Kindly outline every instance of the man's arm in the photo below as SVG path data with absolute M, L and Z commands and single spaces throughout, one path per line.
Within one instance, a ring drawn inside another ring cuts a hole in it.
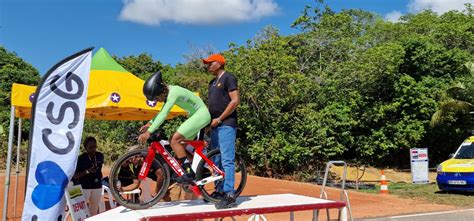
M 224 111 L 218 118 L 217 120 L 220 121 L 224 120 L 235 111 L 237 107 L 240 103 L 240 99 L 239 92 L 238 90 L 234 90 L 228 93 L 231 100 Z
M 237 107 L 240 103 L 240 99 L 238 90 L 234 90 L 234 91 L 229 92 L 229 96 L 231 100 L 224 111 L 218 118 L 212 119 L 211 123 L 211 127 L 216 127 L 224 120 L 235 111 Z

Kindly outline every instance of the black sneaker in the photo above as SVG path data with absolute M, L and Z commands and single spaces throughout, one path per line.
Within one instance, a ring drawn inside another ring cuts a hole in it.
M 178 177 L 175 179 L 177 183 L 182 184 L 191 184 L 194 180 L 195 176 L 193 171 L 192 170 L 190 163 L 184 163 L 182 166 L 183 170 L 184 168 L 184 173 L 182 176 Z
M 215 205 L 215 208 L 218 209 L 225 209 L 232 208 L 236 206 L 237 206 L 235 197 L 233 193 L 227 193 L 221 200 L 218 204 Z
M 214 198 L 220 200 L 224 197 L 225 194 L 224 193 L 215 191 L 216 192 L 214 192 L 209 196 L 212 198 Z M 205 198 L 203 198 L 203 201 L 207 203 L 210 202 Z

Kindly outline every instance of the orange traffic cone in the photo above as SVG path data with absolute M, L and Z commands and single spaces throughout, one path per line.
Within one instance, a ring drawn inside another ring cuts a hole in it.
M 380 187 L 380 194 L 389 194 L 388 185 L 388 181 L 387 181 L 383 170 L 381 170 L 381 174 Z

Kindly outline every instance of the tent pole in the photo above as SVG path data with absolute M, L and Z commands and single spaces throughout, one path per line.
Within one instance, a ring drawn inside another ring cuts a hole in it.
M 17 134 L 18 139 L 17 146 L 16 165 L 16 172 L 15 189 L 14 194 L 15 192 L 13 212 L 14 216 L 12 217 L 16 218 L 16 208 L 17 202 L 18 188 L 19 178 L 20 168 L 19 164 L 20 156 L 21 138 L 22 126 L 22 120 L 20 117 L 18 120 L 18 136 Z
M 4 198 L 3 211 L 2 220 L 6 220 L 7 215 L 8 197 L 10 182 L 10 170 L 11 164 L 13 139 L 14 127 L 14 120 L 15 107 L 13 106 L 11 107 L 10 124 L 9 133 L 8 144 L 7 161 L 5 175 Z

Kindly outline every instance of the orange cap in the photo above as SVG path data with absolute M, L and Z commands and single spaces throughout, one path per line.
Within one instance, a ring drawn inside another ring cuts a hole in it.
M 206 59 L 202 59 L 202 61 L 205 65 L 206 64 L 216 61 L 222 64 L 225 64 L 225 58 L 220 54 L 213 54 L 211 55 L 207 58 Z

